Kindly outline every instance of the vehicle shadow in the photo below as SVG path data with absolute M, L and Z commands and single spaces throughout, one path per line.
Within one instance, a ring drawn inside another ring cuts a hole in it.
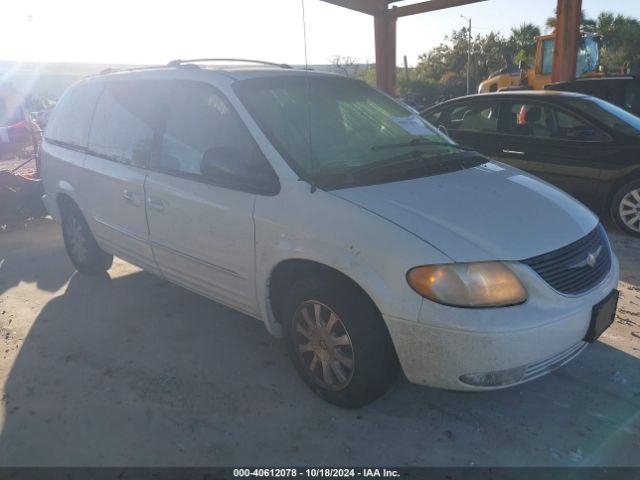
M 359 411 L 342 410 L 318 399 L 297 378 L 281 343 L 271 337 L 260 323 L 141 271 L 117 278 L 74 275 L 65 293 L 47 302 L 26 337 L 5 384 L 0 416 L 0 465 L 147 465 L 384 465 L 640 465 L 640 359 L 600 343 L 588 348 L 580 358 L 556 373 L 517 388 L 480 394 L 464 394 L 414 386 L 402 381 L 383 398 Z
M 61 247 L 61 234 L 60 230 L 52 219 L 40 219 L 21 224 L 14 230 L 0 233 L 0 295 L 22 282 L 35 283 L 38 289 L 54 292 L 61 288 L 69 279 L 75 270 Z M 27 234 L 39 237 L 37 242 L 25 243 L 25 228 L 29 229 Z

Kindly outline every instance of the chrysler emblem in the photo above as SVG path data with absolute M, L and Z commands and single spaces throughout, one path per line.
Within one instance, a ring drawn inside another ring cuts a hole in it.
M 602 245 L 596 251 L 588 254 L 585 260 L 580 261 L 568 266 L 569 269 L 574 269 L 586 267 L 594 268 L 596 266 L 597 260 L 602 250 Z

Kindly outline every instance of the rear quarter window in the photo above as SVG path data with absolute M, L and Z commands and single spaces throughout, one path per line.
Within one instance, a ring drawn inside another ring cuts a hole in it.
M 100 84 L 86 84 L 76 86 L 66 92 L 58 102 L 46 129 L 45 137 L 50 140 L 72 146 L 86 148 L 94 109 L 102 88 Z
M 474 102 L 454 107 L 450 114 L 449 123 L 445 126 L 451 130 L 455 130 L 475 132 L 492 132 L 494 133 L 498 131 L 498 126 L 499 104 L 494 101 L 490 102 Z

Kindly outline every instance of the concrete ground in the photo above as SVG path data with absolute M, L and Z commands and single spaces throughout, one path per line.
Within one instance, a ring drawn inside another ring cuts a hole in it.
M 341 410 L 318 399 L 299 381 L 280 341 L 272 339 L 260 323 L 117 260 L 108 275 L 99 278 L 76 275 L 65 253 L 57 224 L 42 219 L 17 230 L 0 233 L 0 466 L 35 465 L 290 465 L 538 465 L 640 465 L 640 241 L 613 234 L 614 247 L 623 265 L 622 297 L 617 320 L 603 337 L 569 365 L 542 379 L 515 388 L 483 394 L 456 393 L 415 386 L 402 380 L 380 400 L 357 411 Z

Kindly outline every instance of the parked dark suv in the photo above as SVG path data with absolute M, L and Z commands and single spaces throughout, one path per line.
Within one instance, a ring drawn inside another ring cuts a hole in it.
M 636 115 L 640 116 L 640 78 L 633 76 L 622 76 L 618 77 L 588 78 L 577 79 L 573 81 L 550 84 L 544 87 L 549 90 L 566 91 L 580 93 L 596 97 L 605 100 L 618 106 Z
M 640 237 L 640 118 L 612 104 L 593 97 L 574 93 L 547 91 L 518 91 L 486 94 L 464 97 L 440 104 L 422 112 L 422 116 L 430 123 L 445 131 L 460 144 L 474 149 L 488 156 L 532 173 L 565 190 L 602 216 L 609 215 L 627 233 Z

